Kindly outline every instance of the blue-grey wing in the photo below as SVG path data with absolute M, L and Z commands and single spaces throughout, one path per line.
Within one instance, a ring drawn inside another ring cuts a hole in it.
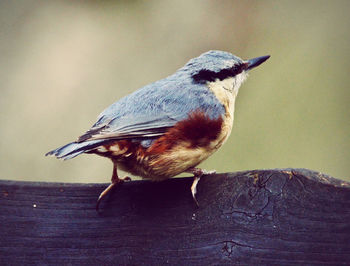
M 165 133 L 168 128 L 173 126 L 177 121 L 176 119 L 166 116 L 163 114 L 159 115 L 159 114 L 153 116 L 140 114 L 136 118 L 134 113 L 133 115 L 120 117 L 122 118 L 113 119 L 105 123 L 94 126 L 83 135 L 79 137 L 78 142 L 89 140 L 106 139 L 119 139 L 142 138 L 150 138 L 159 136 Z
M 152 138 L 163 135 L 167 130 L 178 122 L 187 118 L 190 113 L 199 110 L 203 112 L 210 118 L 215 119 L 224 114 L 225 109 L 212 92 L 208 89 L 206 85 L 192 83 L 190 79 L 182 77 L 178 75 L 174 75 L 167 78 L 146 86 L 123 98 L 110 106 L 101 113 L 97 121 L 92 128 L 79 138 L 78 143 L 89 140 L 110 139 L 131 139 L 138 138 L 143 139 Z

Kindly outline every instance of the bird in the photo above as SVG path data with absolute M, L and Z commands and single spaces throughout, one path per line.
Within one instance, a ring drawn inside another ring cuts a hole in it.
M 207 171 L 197 167 L 202 162 L 219 149 L 228 138 L 232 129 L 234 118 L 235 101 L 241 84 L 246 80 L 249 71 L 266 61 L 270 55 L 244 60 L 228 52 L 216 50 L 210 50 L 190 60 L 173 74 L 165 78 L 145 86 L 125 96 L 112 104 L 101 113 L 92 127 L 74 141 L 51 151 L 46 154 L 65 160 L 70 159 L 82 154 L 96 154 L 110 159 L 113 164 L 111 183 L 99 196 L 96 205 L 97 212 L 101 201 L 116 186 L 132 178 L 128 176 L 120 178 L 116 170 L 120 169 L 130 174 L 154 181 L 160 181 L 177 176 L 181 173 L 191 173 L 194 177 L 191 187 L 191 193 L 194 201 L 199 206 L 196 196 L 198 183 L 201 177 L 215 173 L 215 170 Z

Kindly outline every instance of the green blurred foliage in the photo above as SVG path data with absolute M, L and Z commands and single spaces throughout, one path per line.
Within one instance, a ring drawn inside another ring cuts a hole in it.
M 0 125 L 0 179 L 70 182 L 109 182 L 112 166 L 106 159 L 91 155 L 82 155 L 71 161 L 63 162 L 43 156 L 47 151 L 74 140 L 94 123 L 97 116 L 103 109 L 116 100 L 142 86 L 171 74 L 193 57 L 212 48 L 231 52 L 245 59 L 268 54 L 272 56 L 269 60 L 251 73 L 250 77 L 242 87 L 236 105 L 235 122 L 231 136 L 224 147 L 202 164 L 204 168 L 215 169 L 219 172 L 266 168 L 299 167 L 309 168 L 349 180 L 350 165 L 349 80 L 349 52 L 350 1 L 255 1 L 27 1 L 0 1 Z

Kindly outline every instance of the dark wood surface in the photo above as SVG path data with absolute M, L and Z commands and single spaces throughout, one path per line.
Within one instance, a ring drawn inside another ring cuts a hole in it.
M 134 181 L 126 183 L 116 189 L 112 195 L 101 204 L 101 212 L 97 213 L 95 209 L 96 199 L 107 184 L 76 184 L 0 181 L 0 265 L 26 265 L 30 264 L 45 265 L 107 265 L 223 265 L 227 264 L 256 265 L 341 265 L 350 264 L 350 184 L 309 170 L 301 169 L 278 169 L 274 170 L 260 170 L 204 176 L 199 183 L 197 197 L 201 207 L 197 208 L 191 197 L 190 190 L 192 178 L 177 178 L 158 183 L 146 181 Z

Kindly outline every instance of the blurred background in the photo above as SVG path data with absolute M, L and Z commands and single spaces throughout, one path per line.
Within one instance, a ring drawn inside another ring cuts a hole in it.
M 43 156 L 47 151 L 74 140 L 92 125 L 101 111 L 119 98 L 147 84 L 170 75 L 193 57 L 212 49 L 229 51 L 245 59 L 271 54 L 271 59 L 252 72 L 240 91 L 236 104 L 235 122 L 231 136 L 221 149 L 201 165 L 205 169 L 215 169 L 220 172 L 255 169 L 292 167 L 312 169 L 350 181 L 350 124 L 349 120 L 350 76 L 350 1 L 176 1 L 9 1 L 1 0 L 0 8 L 0 179 L 69 182 L 109 182 L 113 165 L 107 159 L 92 155 L 83 155 L 66 162 Z

